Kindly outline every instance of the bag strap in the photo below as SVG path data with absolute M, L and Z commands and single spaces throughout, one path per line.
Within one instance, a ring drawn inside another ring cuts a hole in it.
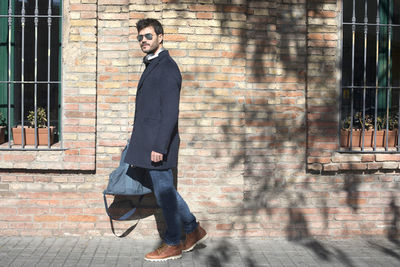
M 121 238 L 127 236 L 131 231 L 135 229 L 139 221 L 139 219 L 134 225 L 129 228 L 123 233 L 121 235 L 117 235 L 115 232 L 114 226 L 113 224 L 113 220 L 121 221 L 126 220 L 134 214 L 139 206 L 141 202 L 144 197 L 144 195 L 141 195 L 139 198 L 139 203 L 133 208 L 120 217 L 118 218 L 112 218 L 111 214 L 110 214 L 108 205 L 107 202 L 106 195 L 103 191 L 103 196 L 106 212 L 109 217 L 111 228 L 112 231 L 114 235 Z

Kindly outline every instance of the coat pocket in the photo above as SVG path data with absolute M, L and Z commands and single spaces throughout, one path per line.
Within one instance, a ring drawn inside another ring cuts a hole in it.
M 134 138 L 133 142 L 135 142 L 135 145 L 146 151 L 151 151 L 153 144 L 154 144 L 158 134 L 159 124 L 160 120 L 156 119 L 149 119 L 145 118 L 142 122 L 135 125 Z

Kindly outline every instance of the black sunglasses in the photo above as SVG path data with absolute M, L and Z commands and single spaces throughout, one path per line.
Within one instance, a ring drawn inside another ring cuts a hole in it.
M 152 40 L 153 36 L 151 33 L 148 33 L 143 35 L 139 35 L 138 34 L 137 39 L 140 43 L 142 41 L 144 37 L 148 40 Z

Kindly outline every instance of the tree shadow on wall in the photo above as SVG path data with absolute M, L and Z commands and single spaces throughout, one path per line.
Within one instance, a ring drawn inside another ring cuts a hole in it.
M 301 209 L 290 208 L 288 209 L 289 217 L 289 224 L 286 229 L 287 235 L 288 240 L 295 242 L 307 248 L 314 253 L 315 256 L 324 261 L 329 262 L 337 259 L 345 266 L 351 267 L 356 266 L 351 259 L 343 250 L 331 245 L 332 246 L 327 246 L 313 237 L 308 230 L 308 222 Z
M 307 149 L 326 139 L 327 135 L 336 135 L 337 131 L 337 96 L 325 92 L 327 79 L 332 79 L 332 73 L 336 66 L 326 61 L 325 56 L 336 57 L 336 48 L 324 49 L 324 41 L 309 43 L 308 34 L 322 25 L 308 25 L 309 13 L 318 18 L 324 18 L 320 13 L 326 1 L 270 0 L 262 1 L 250 0 L 237 4 L 206 4 L 214 6 L 220 20 L 220 29 L 224 38 L 232 38 L 234 54 L 232 62 L 240 61 L 246 55 L 246 76 L 245 87 L 240 89 L 240 94 L 233 92 L 226 97 L 206 89 L 213 102 L 222 107 L 222 111 L 233 113 L 220 128 L 223 135 L 221 143 L 227 144 L 225 152 L 215 148 L 214 157 L 220 158 L 228 154 L 231 158 L 229 166 L 233 168 L 244 166 L 244 197 L 243 204 L 237 206 L 232 215 L 250 215 L 250 221 L 242 219 L 231 223 L 233 227 L 243 225 L 242 237 L 246 237 L 253 230 L 248 225 L 261 223 L 258 216 L 265 211 L 271 220 L 275 217 L 289 217 L 285 233 L 288 239 L 299 242 L 311 248 L 319 258 L 329 261 L 333 255 L 322 243 L 315 240 L 310 233 L 307 217 L 301 210 L 307 206 L 308 196 L 307 191 L 319 190 L 314 183 L 313 179 L 306 175 L 307 154 L 314 152 Z M 359 196 L 357 190 L 361 181 L 348 177 L 338 189 L 347 191 L 347 204 L 356 210 Z M 214 255 L 210 257 L 210 263 L 225 263 L 230 256 L 225 252 L 229 243 L 223 240 Z M 329 195 L 321 195 L 316 201 L 315 205 L 320 208 L 325 227 L 328 228 Z M 214 77 L 212 72 L 204 72 L 202 67 L 198 66 L 194 74 L 191 71 L 188 75 L 204 74 L 209 80 Z M 344 251 L 336 249 L 347 266 L 353 265 Z M 321 125 L 317 128 L 307 123 L 307 116 L 314 116 L 314 121 Z M 234 21 L 233 17 L 239 14 L 246 14 L 246 21 Z M 202 141 L 199 135 L 188 141 L 189 146 Z M 277 228 L 281 228 L 282 219 L 270 224 Z M 239 27 L 230 26 L 233 20 Z M 169 3 L 180 3 L 179 0 L 173 1 Z M 308 86 L 312 81 L 312 89 Z
M 399 206 L 397 206 L 396 202 L 396 198 L 395 198 L 392 193 L 391 200 L 389 207 L 389 212 L 386 212 L 386 216 L 388 221 L 390 221 L 390 224 L 388 225 L 387 234 L 387 238 L 394 243 L 400 246 L 400 243 L 398 239 L 400 235 L 399 229 L 400 219 L 400 210 Z
M 312 237 L 308 229 L 307 214 L 302 214 L 302 208 L 306 207 L 308 197 L 305 192 L 314 188 L 311 180 L 307 181 L 306 175 L 307 133 L 307 125 L 308 103 L 296 100 L 302 98 L 306 101 L 308 90 L 307 68 L 317 73 L 327 71 L 333 66 L 325 66 L 323 59 L 324 53 L 322 48 L 313 54 L 312 64 L 319 67 L 309 67 L 307 33 L 308 35 L 308 15 L 311 10 L 317 14 L 323 7 L 316 1 L 278 1 L 246 1 L 240 7 L 247 15 L 245 26 L 238 31 L 228 26 L 232 18 L 230 12 L 222 13 L 221 29 L 224 36 L 228 37 L 240 34 L 239 50 L 235 52 L 239 57 L 245 52 L 247 69 L 246 88 L 241 96 L 236 97 L 236 102 L 226 104 L 224 99 L 217 95 L 213 95 L 216 99 L 220 98 L 227 111 L 241 110 L 242 118 L 229 118 L 221 128 L 225 138 L 221 141 L 231 144 L 233 148 L 239 143 L 238 153 L 231 153 L 230 169 L 244 165 L 244 204 L 239 207 L 241 215 L 251 215 L 252 220 L 232 222 L 244 226 L 242 235 L 245 237 L 254 230 L 248 227 L 251 223 L 259 224 L 260 213 L 266 212 L 271 219 L 288 216 L 288 224 L 286 228 L 286 235 L 289 240 L 299 242 L 313 251 L 319 258 L 329 261 L 332 253 Z M 319 205 L 327 228 L 328 224 L 328 215 L 327 200 L 321 197 Z M 319 120 L 336 121 L 334 112 L 329 112 Z M 326 79 L 313 80 L 315 87 L 325 88 Z M 331 124 L 314 135 L 331 133 Z M 320 105 L 335 110 L 336 103 L 328 102 Z M 270 223 L 280 229 L 281 220 Z M 218 4 L 216 10 L 224 10 L 228 7 Z M 221 158 L 220 152 L 218 149 L 214 155 Z M 338 250 L 345 260 L 345 252 Z M 319 113 L 323 109 L 314 108 Z M 282 209 L 283 204 L 288 207 Z M 348 267 L 352 264 L 348 261 Z M 315 94 L 320 93 L 317 89 Z
M 371 247 L 391 257 L 400 262 L 400 253 L 399 251 L 400 247 L 400 243 L 398 239 L 400 235 L 399 231 L 400 217 L 400 209 L 396 202 L 395 196 L 392 192 L 390 203 L 388 209 L 385 210 L 386 221 L 390 221 L 387 227 L 387 237 L 389 241 L 391 241 L 392 245 L 383 243 L 376 241 L 372 240 L 368 242 Z
M 244 116 L 241 129 L 240 153 L 233 155 L 230 164 L 231 168 L 244 164 L 244 203 L 242 214 L 252 214 L 254 224 L 258 223 L 259 213 L 265 211 L 271 219 L 275 216 L 288 216 L 288 224 L 286 232 L 288 240 L 296 240 L 310 237 L 306 217 L 300 212 L 307 204 L 307 197 L 305 191 L 314 189 L 312 183 L 306 180 L 306 152 L 307 143 L 306 126 L 307 102 L 296 102 L 296 99 L 307 97 L 307 74 L 308 64 L 307 53 L 308 15 L 309 11 L 319 12 L 323 8 L 315 1 L 307 1 L 303 4 L 296 1 L 246 1 L 244 8 L 247 13 L 247 26 L 242 34 L 239 53 L 248 53 L 247 57 L 249 69 L 247 80 L 248 84 L 243 101 L 232 105 L 240 106 Z M 233 117 L 221 128 L 224 134 L 224 142 L 234 143 L 236 130 Z M 327 201 L 321 197 L 320 206 L 327 225 Z M 221 30 L 226 35 L 232 34 L 232 29 L 226 27 Z M 335 114 L 330 113 L 323 120 L 335 120 Z M 321 61 L 312 64 L 324 66 L 323 58 Z M 319 250 L 316 245 L 316 254 L 321 255 L 321 244 Z M 282 212 L 281 205 L 287 205 L 286 212 Z M 230 18 L 228 13 L 223 21 L 229 22 Z M 321 78 L 321 87 L 324 88 L 324 82 Z M 245 228 L 243 235 L 246 236 L 246 231 L 251 229 Z M 324 58 L 322 48 L 319 52 Z M 232 110 L 237 107 L 227 106 Z M 326 103 L 328 107 L 333 103 Z
M 228 166 L 232 169 L 244 166 L 244 190 L 243 203 L 239 205 L 232 215 L 237 215 L 237 208 L 240 215 L 252 217 L 248 220 L 240 219 L 232 223 L 232 227 L 243 225 L 242 237 L 245 237 L 254 230 L 248 226 L 252 224 L 261 224 L 259 215 L 266 212 L 270 219 L 289 216 L 286 231 L 287 239 L 300 242 L 313 250 L 318 257 L 330 261 L 331 254 L 321 243 L 313 239 L 308 228 L 307 215 L 302 213 L 302 208 L 307 206 L 307 196 L 305 192 L 314 189 L 312 181 L 307 181 L 306 175 L 307 123 L 308 105 L 306 101 L 308 92 L 307 75 L 308 68 L 317 73 L 331 72 L 332 66 L 324 63 L 324 53 L 323 48 L 313 51 L 312 67 L 309 66 L 308 52 L 308 15 L 310 11 L 318 13 L 323 6 L 316 1 L 288 1 L 284 0 L 256 1 L 249 0 L 237 5 L 214 4 L 215 10 L 219 12 L 222 36 L 234 42 L 239 38 L 232 61 L 234 63 L 246 54 L 246 87 L 238 94 L 220 95 L 211 91 L 212 100 L 223 107 L 223 110 L 233 113 L 220 128 L 223 134 L 222 142 L 226 144 L 228 152 L 222 153 L 220 148 L 215 150 L 214 157 L 220 158 L 228 154 L 231 158 Z M 226 243 L 222 242 L 215 253 L 210 259 L 210 263 L 227 262 Z M 327 201 L 322 196 L 320 203 L 316 203 L 321 209 L 326 226 L 328 226 L 328 215 Z M 317 87 L 326 88 L 326 78 L 313 81 L 316 91 L 315 98 L 321 97 Z M 236 13 L 246 15 L 246 21 L 235 21 L 240 28 L 230 26 Z M 319 120 L 336 121 L 335 112 L 328 112 Z M 314 135 L 331 133 L 331 124 Z M 328 102 L 320 105 L 335 110 L 336 103 Z M 270 224 L 277 228 L 281 228 L 282 220 L 277 219 Z M 207 73 L 211 79 L 213 73 Z
M 353 175 L 345 175 L 343 189 L 347 193 L 346 200 L 347 205 L 352 208 L 356 213 L 359 208 L 359 187 L 361 183 L 362 179 L 363 178 Z

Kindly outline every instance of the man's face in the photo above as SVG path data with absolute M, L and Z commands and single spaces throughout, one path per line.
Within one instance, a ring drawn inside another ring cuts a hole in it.
M 158 35 L 155 33 L 153 26 L 149 26 L 141 30 L 138 34 L 138 38 L 143 38 L 142 40 L 138 39 L 142 51 L 147 54 L 154 53 L 158 50 L 160 46 L 163 39 L 163 35 L 162 34 Z M 148 39 L 149 34 L 151 34 L 152 38 Z

